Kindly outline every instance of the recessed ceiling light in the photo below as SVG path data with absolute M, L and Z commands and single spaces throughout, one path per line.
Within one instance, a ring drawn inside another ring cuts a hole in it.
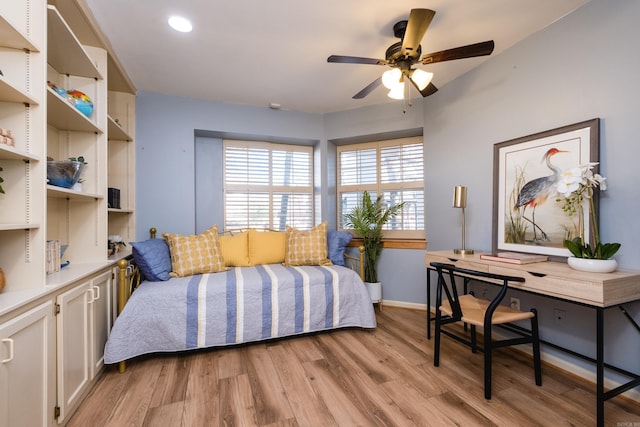
M 190 21 L 185 18 L 177 16 L 172 16 L 167 20 L 170 26 L 177 31 L 182 32 L 192 32 L 192 25 Z

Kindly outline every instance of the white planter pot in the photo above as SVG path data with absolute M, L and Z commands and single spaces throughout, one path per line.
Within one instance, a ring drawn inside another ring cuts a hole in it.
M 377 282 L 373 283 L 365 282 L 365 285 L 369 293 L 370 298 L 372 302 L 373 303 L 377 303 L 381 301 L 382 299 L 382 284 L 381 282 Z
M 581 258 L 573 257 L 569 257 L 567 260 L 568 265 L 573 269 L 580 271 L 600 273 L 606 273 L 615 271 L 617 268 L 617 261 L 614 259 L 603 260 L 595 259 Z

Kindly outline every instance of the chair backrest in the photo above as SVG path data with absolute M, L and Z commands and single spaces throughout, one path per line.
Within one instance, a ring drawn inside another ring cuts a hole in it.
M 456 278 L 463 280 L 472 280 L 489 281 L 494 283 L 498 282 L 501 286 L 499 293 L 492 301 L 487 310 L 493 312 L 500 303 L 506 294 L 509 282 L 524 282 L 526 278 L 515 276 L 509 276 L 460 268 L 452 264 L 435 262 L 431 262 L 431 266 L 435 268 L 438 274 L 438 279 L 436 297 L 436 309 L 442 305 L 443 292 L 449 303 L 453 313 L 451 317 L 456 320 L 460 320 L 462 316 L 462 312 L 459 300 L 458 288 L 456 285 Z M 448 284 L 444 277 L 448 277 Z

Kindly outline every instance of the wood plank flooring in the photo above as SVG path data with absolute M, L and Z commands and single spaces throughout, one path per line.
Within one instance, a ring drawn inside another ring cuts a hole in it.
M 595 386 L 549 366 L 543 366 L 543 386 L 535 387 L 531 359 L 510 349 L 498 350 L 494 359 L 493 398 L 487 402 L 483 397 L 483 376 L 482 353 L 472 354 L 468 348 L 450 339 L 443 338 L 440 368 L 433 367 L 433 342 L 426 339 L 425 312 L 387 307 L 377 314 L 378 328 L 374 330 L 349 329 L 241 346 L 173 355 L 159 355 L 132 360 L 122 375 L 111 365 L 69 422 L 68 426 L 273 426 L 474 426 L 478 425 L 519 426 L 595 426 Z M 640 426 L 640 406 L 623 398 L 617 397 L 605 403 L 606 426 Z

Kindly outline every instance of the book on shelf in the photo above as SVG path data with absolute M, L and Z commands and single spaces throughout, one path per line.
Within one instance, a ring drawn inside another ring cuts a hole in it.
M 496 253 L 485 253 L 480 255 L 480 259 L 515 264 L 527 264 L 539 262 L 543 262 L 548 260 L 548 256 L 544 255 L 534 254 L 529 254 L 513 252 L 500 252 Z
M 52 274 L 60 270 L 60 240 L 46 240 L 46 274 Z

